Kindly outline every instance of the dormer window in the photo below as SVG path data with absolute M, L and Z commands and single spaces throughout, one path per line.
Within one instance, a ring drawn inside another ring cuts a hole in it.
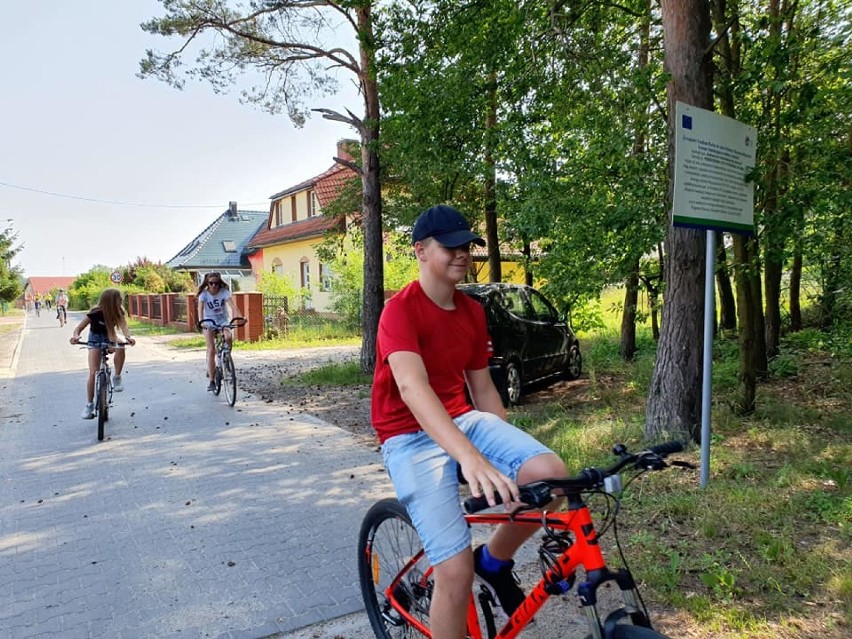
M 307 195 L 308 195 L 308 218 L 313 217 L 320 214 L 320 208 L 318 199 L 314 191 L 309 191 Z

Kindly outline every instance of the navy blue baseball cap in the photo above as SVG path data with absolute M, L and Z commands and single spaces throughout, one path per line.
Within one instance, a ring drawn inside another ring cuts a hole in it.
M 428 209 L 419 215 L 415 222 L 412 233 L 412 242 L 415 243 L 431 237 L 443 246 L 449 248 L 454 248 L 470 243 L 474 243 L 480 246 L 486 246 L 485 240 L 471 231 L 470 225 L 465 217 L 456 209 L 447 205 L 437 205 Z

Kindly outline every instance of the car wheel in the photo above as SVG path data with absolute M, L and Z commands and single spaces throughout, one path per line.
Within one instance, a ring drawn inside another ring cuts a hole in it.
M 522 379 L 521 371 L 518 365 L 514 362 L 509 362 L 506 366 L 503 386 L 501 393 L 504 405 L 509 406 L 519 405 L 521 399 Z
M 580 376 L 582 368 L 582 357 L 580 352 L 578 346 L 574 345 L 569 349 L 568 358 L 564 372 L 565 379 L 572 380 L 576 379 Z

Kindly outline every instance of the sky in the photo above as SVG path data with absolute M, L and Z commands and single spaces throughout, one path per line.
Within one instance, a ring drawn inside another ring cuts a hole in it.
M 138 24 L 164 13 L 157 0 L 1 0 L 0 5 L 0 174 L 0 231 L 10 228 L 23 248 L 13 261 L 28 276 L 78 275 L 98 264 L 116 268 L 140 257 L 166 262 L 220 215 L 232 200 L 243 210 L 269 211 L 269 196 L 321 173 L 332 165 L 338 140 L 357 136 L 347 125 L 324 120 L 316 113 L 298 130 L 285 115 L 273 116 L 253 106 L 240 104 L 237 93 L 216 95 L 208 84 L 188 81 L 182 92 L 158 80 L 135 77 L 146 50 L 172 51 L 170 40 L 143 32 Z M 312 99 L 311 107 L 363 111 L 353 84 L 343 77 L 339 94 Z

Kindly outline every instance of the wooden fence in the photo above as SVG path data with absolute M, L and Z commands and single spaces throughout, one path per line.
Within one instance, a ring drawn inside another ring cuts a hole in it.
M 177 293 L 167 293 L 163 294 L 131 294 L 127 296 L 129 316 L 159 326 L 167 326 L 190 332 L 197 332 L 197 303 L 195 294 Z M 263 294 L 256 292 L 236 292 L 233 296 L 241 315 L 247 319 L 245 326 L 235 329 L 235 338 L 244 341 L 258 341 L 264 333 Z

